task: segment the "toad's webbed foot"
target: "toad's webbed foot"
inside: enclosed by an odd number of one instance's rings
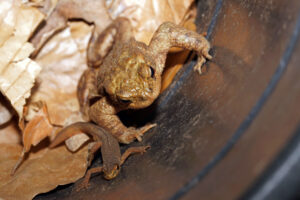
[[[89,110],[89,118],[100,126],[107,130],[116,138],[117,138],[119,142],[123,143],[128,144],[137,139],[140,141],[143,134],[153,127],[157,125],[155,124],[149,124],[137,129],[138,128],[129,128],[127,127],[122,123],[117,115],[118,110],[114,107],[114,105],[110,103],[109,99],[105,97],[103,97],[91,106]]]
[[[132,127],[125,129],[123,133],[119,137],[118,139],[124,143],[130,143],[136,139],[139,141],[142,141],[142,136],[150,129],[156,126],[158,124],[148,124],[140,128],[136,128]]]

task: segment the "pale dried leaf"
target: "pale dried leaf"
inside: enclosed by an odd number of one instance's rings
[[[0,94],[0,126],[6,123],[10,120],[11,120],[11,119],[13,115],[13,111],[12,113],[11,106],[10,107],[9,103],[5,98],[5,97]]]
[[[36,75],[37,76],[41,69],[39,65],[30,59],[28,57],[34,49],[30,43],[27,43],[27,41],[37,26],[44,17],[37,9],[25,6],[20,3],[20,1],[13,1],[5,0],[0,2],[0,28],[1,32],[0,37],[0,91],[10,100],[11,104],[17,112],[20,118],[22,117],[23,107],[25,103],[25,99],[30,96],[30,91],[33,86]]]
[[[134,33],[137,40],[148,44],[151,39],[153,34],[160,24],[167,21],[173,22],[177,24],[181,23],[186,13],[194,1],[195,0],[170,0],[166,1],[156,0],[142,0],[138,1],[134,0],[119,0],[117,1],[111,1],[113,2],[110,6],[110,1],[108,1],[108,10],[114,19],[119,16],[123,16],[129,18],[134,28]]]
[[[90,35],[91,27],[82,22],[74,22],[70,23],[70,28],[68,28],[56,35],[46,44],[38,56],[35,61],[44,67],[38,77],[38,86],[32,95],[29,103],[40,101],[46,102],[49,111],[50,121],[54,124],[65,126],[76,121],[82,121],[81,115],[79,109],[79,104],[77,98],[77,86],[80,76],[87,67],[86,62],[86,48]]]
[[[79,104],[77,98],[77,86],[80,76],[87,67],[86,62],[86,50],[89,39],[91,33],[92,27],[82,22],[70,22],[68,28],[53,37],[44,47],[36,59],[36,62],[43,66],[43,69],[38,77],[39,81],[39,85],[31,97],[30,106],[31,102],[40,101],[46,102],[48,108],[50,121],[54,124],[64,126],[79,121],[83,121],[79,108]],[[68,147],[72,151],[76,150],[89,138],[86,136],[77,137],[77,139],[69,138]],[[26,116],[26,119],[32,119],[32,115],[30,116],[31,111],[29,109],[29,115]]]
[[[89,140],[90,139],[86,134],[80,133],[82,134],[78,134],[71,137],[65,141],[65,143],[70,151],[74,152],[80,148],[82,144]]]

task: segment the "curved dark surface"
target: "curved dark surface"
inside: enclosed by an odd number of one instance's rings
[[[240,199],[263,199],[267,200],[296,199],[300,199],[300,194],[299,190],[300,180],[298,175],[300,170],[300,126],[299,126],[293,137],[286,145],[281,153],[274,160],[271,164],[263,174],[253,185]]]
[[[300,23],[300,0],[284,1],[261,0],[257,1],[217,0],[198,0],[198,32],[207,32],[212,45],[213,60],[206,64],[206,72],[200,76],[192,71],[194,60],[181,70],[172,84],[150,108],[135,113],[138,119],[154,121],[159,125],[146,134],[142,143],[151,145],[151,149],[146,154],[133,156],[126,161],[119,176],[111,181],[104,180],[100,174],[91,179],[91,186],[86,190],[78,192],[72,191],[73,185],[63,186],[52,192],[38,196],[34,199],[238,199],[264,199],[289,193],[283,188],[289,183],[289,188],[297,188],[299,181],[295,181],[299,174],[295,169],[291,180],[291,168],[296,169],[299,163],[297,156],[289,159],[293,152],[297,152],[297,143],[291,141],[298,141],[300,118],[300,43],[299,39]],[[291,189],[287,198],[295,198],[298,193]],[[99,158],[94,164],[98,166],[101,162]],[[286,166],[289,162],[294,161],[293,165]],[[278,171],[282,172],[278,180]],[[123,151],[128,146],[122,146]],[[130,118],[131,114],[124,114]],[[271,188],[267,192],[264,188]],[[131,145],[140,145],[139,142]]]

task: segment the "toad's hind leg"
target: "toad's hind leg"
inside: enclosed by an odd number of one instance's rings
[[[132,28],[130,23],[128,19],[120,17],[119,17],[112,22],[105,30],[100,33],[98,33],[95,28],[90,39],[87,50],[87,62],[89,67],[93,67],[95,68],[99,67],[102,63],[104,59],[111,50],[113,48],[113,44],[120,42],[129,40],[132,36]]]
[[[156,58],[156,70],[161,74],[163,70],[165,65],[166,56],[168,52],[171,47],[179,47],[187,49],[196,51],[199,57],[198,62],[194,68],[197,72],[201,73],[201,67],[204,62],[208,59],[213,58],[209,54],[210,44],[204,36],[197,33],[193,31],[189,30],[170,22],[165,22],[158,28],[153,37],[148,47],[148,51],[152,54],[152,56]]]
[[[80,107],[81,112],[83,113],[84,119],[88,121],[89,119],[88,115],[88,111],[90,106],[90,101],[94,98],[100,97],[97,90],[96,77],[96,69],[90,68],[83,73],[80,79],[78,84],[77,95],[79,101]]]

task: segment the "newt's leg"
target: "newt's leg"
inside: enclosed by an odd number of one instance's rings
[[[103,167],[94,167],[96,168],[92,168],[87,171],[85,176],[83,180],[75,187],[75,190],[78,191],[82,189],[90,187],[89,186],[89,181],[91,177],[92,174],[101,172],[103,171]],[[141,154],[145,153],[148,148],[150,148],[150,146],[141,146],[139,147],[131,147],[126,150],[121,157],[121,160],[120,165],[122,165],[129,156],[136,153],[141,153]]]
[[[128,128],[122,123],[117,115],[118,110],[112,105],[106,97],[104,97],[101,99],[93,104],[89,110],[89,118],[100,126],[109,131],[114,137],[118,139],[119,142],[127,144],[131,142],[137,138],[140,142],[143,135],[143,134],[153,127],[157,125],[155,124],[148,124],[142,127],[137,129],[132,127]]]
[[[75,185],[75,190],[78,191],[82,190],[80,189],[85,189],[89,187],[89,181],[91,177],[92,174],[101,172],[103,171],[103,167],[94,167],[96,168],[92,168],[87,171],[85,176],[83,180],[76,186]]]
[[[150,146],[142,146],[138,147],[131,147],[129,148],[122,154],[121,159],[121,166],[125,161],[131,154],[140,153],[142,154],[145,153],[148,148],[150,148]]]

